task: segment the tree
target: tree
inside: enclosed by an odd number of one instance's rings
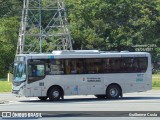
[[[157,8],[157,1],[143,0],[137,0],[133,1],[127,0],[94,0],[90,1],[86,0],[79,0],[77,1],[67,0],[67,4],[69,12],[69,18],[71,26],[71,35],[74,40],[74,45],[75,49],[91,49],[93,48],[103,50],[126,50],[131,49],[133,45],[140,44],[159,44],[159,28],[158,26],[160,22],[159,19],[159,11]]]
[[[22,0],[19,1],[15,0],[10,1],[2,0],[0,2],[0,77],[6,77],[6,75],[7,71],[8,71],[6,67],[9,67],[10,64],[13,63],[14,59],[14,57],[16,50],[18,35],[19,22],[19,18],[21,11],[21,6]]]
[[[153,63],[154,62],[160,61],[160,26],[160,0],[65,0],[67,9],[68,20],[70,24],[70,28],[73,45],[73,49],[90,49],[109,50],[107,51],[114,50],[118,51],[125,50],[134,51],[134,48],[131,46],[138,45],[154,44],[158,47],[152,52],[153,59]],[[16,50],[20,20],[21,13],[23,4],[23,0],[0,0],[0,76],[6,75],[6,71],[5,66],[7,66],[14,61],[14,57]],[[44,28],[48,22],[51,13],[47,13],[43,13],[45,19],[43,21]],[[42,49],[48,49],[47,45]],[[36,32],[36,30],[32,29],[31,32]],[[49,1],[45,0],[44,3],[45,4]],[[52,43],[51,45],[49,47],[52,47]]]

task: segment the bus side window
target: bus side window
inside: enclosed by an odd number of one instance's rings
[[[32,76],[37,76],[37,66],[34,66],[32,70]]]
[[[148,64],[148,62],[147,58],[139,58],[139,72],[143,72],[142,73],[146,72]]]
[[[112,59],[111,63],[110,61],[111,69],[111,73],[119,73],[120,71],[120,60],[116,58]]]
[[[77,68],[76,63],[78,61],[74,60],[71,60],[70,62],[71,70],[71,74],[76,74],[77,73],[77,69],[76,66]]]
[[[121,65],[121,73],[128,73],[132,70],[130,70],[131,68],[130,67],[131,63],[130,62],[130,58],[122,58]]]
[[[79,74],[83,73],[83,65],[77,64],[76,70],[77,72],[77,74]]]
[[[45,69],[44,65],[29,65],[29,69],[28,73],[29,71],[29,76],[32,77],[43,77],[45,74]]]
[[[102,71],[102,59],[85,59],[84,61],[85,69],[85,73],[90,74],[97,74],[102,73],[103,69]]]
[[[109,59],[104,59],[103,62],[103,73],[109,73],[110,70]]]
[[[94,72],[94,66],[93,59],[86,59],[84,60],[85,68],[85,73],[89,74],[93,74]]]
[[[66,74],[70,74],[71,72],[71,68],[69,60],[65,60],[65,68]]]
[[[50,65],[48,64],[46,64],[46,74],[50,74],[51,70]]]
[[[65,60],[65,69],[66,67],[65,71],[66,69],[66,74],[77,74],[77,60],[73,59],[75,60],[70,59],[66,59],[68,60]]]
[[[43,65],[37,65],[37,76],[41,76],[40,77],[45,75],[45,66]]]
[[[137,58],[134,58],[133,62],[132,60],[132,72],[134,72],[134,73],[138,71],[138,63]]]
[[[32,76],[32,65],[29,65],[28,70],[28,75],[31,76]]]
[[[64,60],[60,60],[58,59],[56,60],[51,60],[48,68],[50,68],[50,70],[49,74],[54,75],[60,75],[64,74]]]

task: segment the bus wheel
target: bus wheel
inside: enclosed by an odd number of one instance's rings
[[[61,90],[57,87],[52,87],[54,88],[50,89],[49,94],[48,96],[51,101],[55,101],[59,100],[62,95],[60,94],[62,94]]]
[[[120,86],[114,85],[112,85],[108,87],[106,92],[107,98],[111,99],[115,99],[119,98],[121,91],[119,87]]]
[[[106,95],[94,95],[99,99],[105,99],[106,97]]]
[[[48,97],[47,96],[45,97],[38,97],[39,99],[43,101],[47,100]]]

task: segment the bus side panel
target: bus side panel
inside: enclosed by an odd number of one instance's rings
[[[146,85],[145,87],[146,83],[145,85],[146,82],[144,76],[144,74],[130,73],[125,73],[121,74],[117,73],[115,74],[111,74],[105,75],[104,80],[105,82],[103,83],[107,86],[109,86],[111,84],[116,84],[120,85],[121,89],[122,89],[122,93],[128,93],[132,92],[145,91]]]
[[[144,73],[144,71],[142,71],[138,73],[127,73],[125,74],[124,72],[125,79],[124,77],[125,81],[125,91],[124,91],[125,93],[136,92],[141,92],[149,90],[153,89],[152,88],[152,73],[151,58],[149,54],[148,55],[148,64],[147,69]],[[126,79],[127,77],[128,79],[128,80]],[[143,64],[142,62],[141,64]]]
[[[77,79],[76,81],[78,89],[78,95],[95,95],[102,94],[106,94],[105,92],[106,90],[104,84],[104,75],[102,74],[92,74],[86,75],[88,74],[84,75],[86,74],[82,75],[77,75]]]
[[[136,92],[144,91],[145,87],[145,83],[144,74],[142,73],[127,73],[129,74],[124,74],[125,78],[125,93]]]
[[[43,80],[39,80],[41,81],[37,81],[32,83],[27,84],[29,83],[26,84],[26,94],[25,92],[26,95],[24,96],[29,97],[37,97],[42,96],[42,86],[40,86],[40,82],[44,81]]]
[[[148,73],[133,73],[129,74],[123,75],[126,76],[125,81],[125,91],[124,91],[125,93],[136,92],[141,92],[149,90],[151,90],[151,83],[152,85],[151,81],[151,77],[149,76],[152,76]],[[126,79],[127,78],[129,79]]]
[[[118,73],[114,74],[105,74],[104,76],[104,80],[105,88],[107,89],[108,86],[112,84],[117,84],[121,87],[122,91],[122,93],[125,89],[124,80],[125,80],[124,75],[120,74],[116,74]]]
[[[152,88],[152,68],[151,57],[149,54],[148,59],[148,66],[147,70],[145,74],[146,85],[145,89],[147,90],[151,90]]]
[[[49,75],[45,78],[45,82],[46,90],[45,89],[43,94],[47,94],[48,89],[54,85],[60,86],[63,90],[64,91],[64,95],[77,95],[78,93],[77,89],[76,91],[76,85],[77,87],[76,82],[76,77],[73,77],[73,75]]]
[[[102,94],[106,94],[106,88],[104,86],[104,82],[103,75],[89,74],[91,75],[80,74],[82,75],[57,75],[51,76],[51,75],[46,77],[44,81],[45,81],[45,85],[47,89],[43,94],[43,96],[47,94],[47,91],[51,86],[56,85],[61,86],[64,91],[64,95],[91,95]]]

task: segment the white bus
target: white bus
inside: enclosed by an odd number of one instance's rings
[[[62,98],[66,95],[94,95],[98,98],[102,98],[115,99],[123,96],[124,93],[137,92],[147,91],[152,89],[152,76],[151,57],[149,53],[143,52],[107,52],[95,50],[75,50],[71,51],[53,51],[52,53],[34,54],[22,54],[16,55],[14,66],[14,77],[13,82],[12,93],[18,96],[37,97],[41,100],[45,100],[49,97],[49,100],[58,100]]]

